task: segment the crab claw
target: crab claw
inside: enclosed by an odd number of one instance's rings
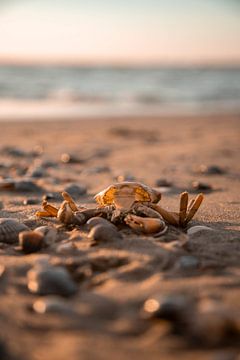
[[[61,205],[58,211],[57,216],[58,220],[59,220],[66,225],[69,225],[74,223],[74,214],[68,202],[66,201],[64,201]]]
[[[158,218],[145,218],[137,216],[132,214],[128,214],[125,219],[126,224],[130,226],[133,229],[139,232],[142,232],[146,234],[158,233],[158,235],[161,235],[167,231],[167,227],[164,221]]]

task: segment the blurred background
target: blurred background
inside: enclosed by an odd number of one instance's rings
[[[87,0],[0,0],[0,119],[73,118],[92,116],[153,115],[184,115],[230,113],[240,113],[240,0],[170,0]]]

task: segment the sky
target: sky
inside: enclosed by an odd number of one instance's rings
[[[22,61],[88,63],[137,63],[141,64],[168,63],[240,63],[240,0],[73,0],[0,0],[0,62],[9,61],[17,62]]]

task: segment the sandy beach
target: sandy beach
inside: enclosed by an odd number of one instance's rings
[[[54,239],[45,247],[31,254],[24,254],[17,243],[9,244],[0,241],[0,287],[1,299],[0,322],[0,359],[27,360],[104,359],[236,359],[240,352],[240,308],[239,304],[240,288],[239,276],[240,242],[240,165],[239,161],[240,145],[240,116],[220,116],[210,117],[146,117],[91,119],[71,121],[0,122],[0,180],[10,178],[20,180],[27,178],[39,187],[36,191],[0,190],[0,218],[14,218],[32,229],[45,225],[58,230]],[[60,193],[71,185],[76,184],[85,190],[72,195],[79,206],[94,207],[94,194],[115,182],[125,180],[138,181],[158,189],[162,192],[161,206],[171,211],[177,211],[179,206],[179,194],[187,190],[192,198],[199,192],[204,192],[204,202],[188,227],[199,225],[209,227],[187,235],[187,229],[181,229],[170,226],[166,234],[158,238],[148,235],[137,234],[127,227],[118,227],[123,239],[95,243],[88,236],[89,230],[86,225],[75,228],[62,227],[56,219],[38,219],[34,213],[41,209],[41,200],[47,196],[48,202],[59,208],[61,202]],[[40,296],[29,288],[29,271],[44,261],[54,267],[59,266],[66,270],[77,291],[65,298],[57,294]],[[151,307],[157,300],[159,308],[164,301],[175,301],[174,316],[167,311],[162,315]],[[153,303],[145,303],[150,299],[155,299]]]

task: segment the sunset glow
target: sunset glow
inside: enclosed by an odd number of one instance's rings
[[[55,61],[89,63],[156,63],[160,62],[169,63],[213,63],[217,62],[238,63],[240,59],[240,27],[239,16],[240,6],[234,2],[189,0],[180,1],[172,1],[168,4],[164,1],[110,1],[97,1],[92,0],[87,3],[80,1],[37,1],[20,0],[3,2],[0,8],[0,61],[41,61]]]

